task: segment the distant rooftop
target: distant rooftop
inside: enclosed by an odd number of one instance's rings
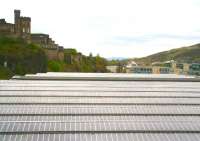
[[[36,79],[57,80],[98,80],[107,81],[105,80],[112,81],[200,81],[200,79],[196,77],[187,75],[166,74],[136,74],[118,73],[61,73],[50,72],[46,73],[28,74],[24,76],[14,76],[13,79],[33,79],[38,80]]]

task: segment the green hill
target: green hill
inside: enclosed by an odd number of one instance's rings
[[[103,58],[98,55],[93,57],[91,53],[89,56],[84,55],[76,50],[77,49],[69,48],[68,49],[64,49],[64,53],[65,59],[64,61],[48,61],[48,71],[59,72],[103,72],[107,72],[106,67],[107,63],[106,59]]]
[[[1,35],[0,40],[0,79],[10,78],[13,74],[23,75],[27,73],[33,73],[42,72],[46,72],[47,68],[47,59],[44,50],[38,46],[33,44],[29,44],[24,41],[24,40],[18,38],[14,38],[2,37]],[[7,64],[7,68],[4,67],[5,61]]]
[[[52,60],[48,60],[43,48],[37,45],[31,43],[31,44],[28,43],[22,39],[18,38],[14,38],[10,37],[0,36],[0,79],[8,79],[10,78],[14,75],[23,75],[29,73],[36,73],[49,71],[58,72],[107,72],[106,67],[107,61],[103,58],[98,55],[96,56],[86,56],[78,52],[74,49],[64,49],[64,53],[65,59],[64,61]],[[7,64],[7,67],[5,67],[5,64]]]
[[[170,60],[174,60],[179,62],[188,63],[200,63],[200,44],[195,44],[197,45],[191,45],[193,46],[179,48],[154,54],[146,57],[134,59],[138,64],[148,65],[152,63],[153,62],[161,62]]]

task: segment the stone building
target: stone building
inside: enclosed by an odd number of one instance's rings
[[[62,46],[58,46],[58,52],[57,50],[58,54],[57,52],[58,56],[58,60],[65,61],[64,58],[65,54],[64,56],[64,47]]]
[[[14,19],[15,25],[14,23],[15,34],[20,37],[24,39],[28,42],[31,42],[31,18],[29,17],[21,17],[20,14],[20,10],[14,10]]]
[[[21,17],[20,14],[20,10],[15,10],[14,13],[14,24],[10,23],[7,23],[5,19],[0,19],[0,34],[3,35],[14,37],[20,37],[24,39],[28,42],[30,43],[31,41],[31,18],[29,17]]]
[[[50,38],[48,34],[31,34],[31,41],[36,44],[37,44],[46,49],[49,49],[47,48],[52,49],[57,49],[58,47],[58,45],[54,43],[56,42],[54,41]]]
[[[3,35],[10,35],[8,36],[14,35],[15,29],[14,28],[14,24],[8,23],[7,23],[5,19],[0,19],[0,34]]]
[[[49,36],[50,35],[44,34],[31,34],[31,39],[33,43],[37,44],[42,47],[43,47],[47,56],[49,60],[58,60],[63,61],[64,59],[64,50],[63,52],[64,48],[63,47],[58,45],[59,44],[55,44],[55,41],[52,40]]]
[[[82,63],[83,59],[83,55],[80,53],[72,54],[74,53],[65,53],[64,60],[67,62],[65,63],[72,64],[78,64]]]
[[[19,14],[21,14],[21,11],[19,10],[14,10],[14,24],[10,23],[7,23],[5,19],[0,19],[0,35],[2,35],[12,37],[18,37],[22,38],[28,42],[29,43],[33,43],[38,45],[44,48],[46,54],[49,60],[57,60],[64,61],[64,51],[63,47],[62,47],[57,44],[55,44],[55,40],[54,42],[47,34],[31,34],[31,18],[29,17],[23,17]]]

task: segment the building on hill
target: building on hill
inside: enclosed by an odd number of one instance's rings
[[[55,44],[55,41],[54,41],[50,38],[48,34],[31,34],[31,38],[33,43],[37,44],[42,47],[43,47],[47,56],[49,60],[58,60],[63,61],[64,59],[64,50],[63,52],[64,48],[63,47],[58,45],[59,44]]]
[[[173,60],[169,60],[171,61],[159,62],[153,62],[151,66],[135,66],[127,67],[131,65],[127,65],[126,67],[126,73],[135,73],[152,74],[173,74],[194,75],[200,75],[200,64],[198,63],[191,63],[193,64],[183,63],[177,62]]]
[[[15,10],[14,13],[15,17],[14,15],[14,24],[8,23],[7,23],[5,19],[0,19],[0,34],[3,35],[14,37],[20,37],[24,39],[28,42],[31,42],[31,18],[29,17],[24,17],[20,16],[20,10]]]
[[[49,41],[50,43],[49,39],[50,41],[49,35],[45,34],[31,34],[31,38],[32,42],[33,42],[39,45],[44,48],[48,48],[49,46]]]
[[[2,35],[12,37],[17,37],[22,38],[29,43],[33,43],[38,45],[44,48],[46,54],[49,60],[57,60],[64,61],[64,51],[63,47],[58,45],[59,44],[55,44],[55,41],[54,41],[50,38],[48,34],[31,34],[31,18],[29,17],[22,17],[21,15],[21,11],[19,10],[14,10],[14,24],[11,23],[7,23],[5,19],[0,19],[0,35]]]
[[[83,60],[83,55],[80,53],[72,54],[74,53],[65,53],[64,60],[67,62],[65,63],[72,64],[80,64]]]
[[[14,28],[14,24],[8,23],[7,23],[5,19],[0,19],[0,34],[3,35],[10,35],[8,36],[14,35],[15,29]]]
[[[55,49],[56,50],[58,45],[54,43],[56,42],[54,41],[50,38],[48,34],[31,34],[31,36],[32,42],[40,46],[45,49]]]
[[[21,11],[19,10],[14,10],[14,23],[15,21],[14,26],[15,34],[20,37],[21,37],[26,40],[26,41],[31,42],[31,18],[29,17],[22,17],[20,14]]]

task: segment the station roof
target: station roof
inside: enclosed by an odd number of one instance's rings
[[[80,80],[87,81],[87,80],[91,81],[95,80],[93,81],[173,81],[196,82],[200,82],[200,77],[191,76],[187,75],[167,74],[140,74],[122,73],[61,73],[50,72],[46,73],[28,74],[24,76],[15,76],[11,79],[24,80]]]
[[[200,82],[182,81],[128,81],[107,81],[106,77],[117,77],[116,74],[91,74],[69,73],[46,73],[48,74],[26,75],[24,80],[21,79],[5,80],[0,81],[0,139],[3,141],[76,141],[151,141],[195,141],[200,140]],[[79,80],[77,79],[61,81],[57,79],[53,81],[53,78],[62,76],[66,78],[71,77],[77,78],[78,77],[86,78],[104,77],[103,81],[93,81],[86,79]],[[161,78],[177,78],[191,79],[192,77],[184,76],[166,75]],[[38,80],[37,78],[46,76],[51,79]],[[162,76],[147,76],[151,78],[157,77],[160,78]],[[31,76],[32,79],[27,79]]]

